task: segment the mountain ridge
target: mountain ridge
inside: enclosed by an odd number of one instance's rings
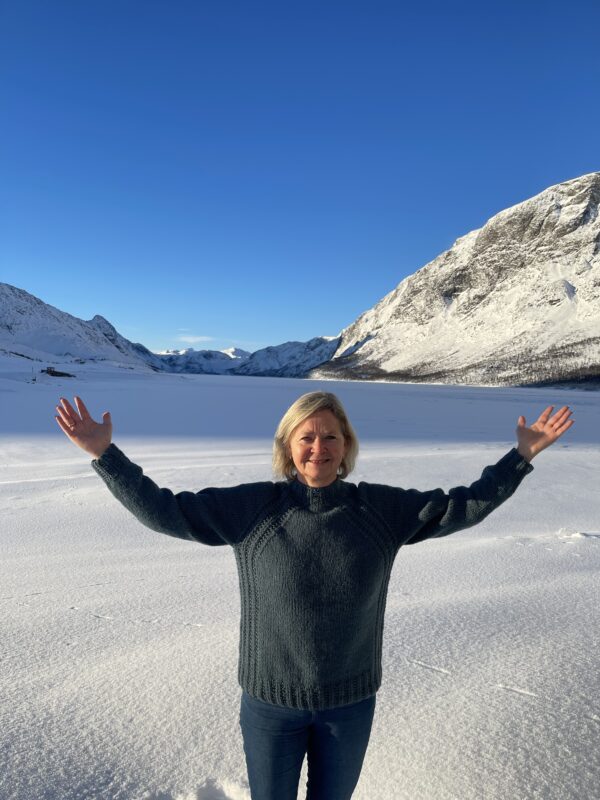
[[[600,381],[600,171],[557,184],[491,217],[484,225],[457,238],[452,246],[409,276],[335,336],[317,336],[306,342],[286,342],[250,353],[230,348],[226,351],[188,350],[153,353],[141,344],[128,341],[100,314],[86,322],[56,308],[23,290],[0,282],[0,352],[40,361],[112,363],[143,371],[374,380],[491,385],[524,385],[570,381]]]
[[[593,378],[600,374],[600,171],[550,187],[537,195],[494,215],[485,225],[458,238],[451,247],[408,277],[341,332],[339,348],[328,363],[309,373],[311,378],[355,378],[504,385]]]

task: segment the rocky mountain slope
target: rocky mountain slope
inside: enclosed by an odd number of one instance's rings
[[[188,349],[176,351],[167,351],[159,353],[162,363],[162,368],[169,372],[203,374],[226,374],[234,371],[250,357],[249,352],[236,348],[229,348],[225,351],[203,350]]]
[[[146,370],[161,370],[161,359],[142,345],[131,342],[119,334],[107,320],[97,314],[91,321],[84,321],[54,307],[23,290],[5,283],[0,283],[0,350],[18,357],[39,361],[105,361],[131,366],[135,365]]]
[[[538,195],[494,216],[482,227],[458,239],[451,248],[406,279],[341,333],[340,343],[331,361],[310,373],[311,377],[364,378],[450,383],[513,384],[600,378],[600,171],[550,187]]]
[[[316,337],[306,342],[287,342],[280,345],[264,348],[253,353],[249,358],[235,370],[236,374],[284,377],[304,377],[308,371],[331,359],[339,344],[339,337]]]
[[[56,363],[107,362],[136,369],[175,372],[389,380],[500,385],[569,381],[600,381],[600,171],[550,187],[538,195],[494,216],[481,228],[458,239],[450,249],[407,278],[336,337],[316,337],[307,342],[288,342],[250,354],[243,351],[168,351],[159,355],[125,338],[101,315],[85,322],[51,306],[23,290],[0,282],[0,352],[11,357]]]
[[[89,321],[81,320],[46,303],[22,289],[0,282],[0,353],[17,358],[38,362],[43,366],[101,362],[134,369],[197,374],[225,374],[303,376],[312,368],[331,358],[338,345],[338,339],[333,337],[317,337],[307,342],[289,342],[259,350],[252,354],[236,348],[220,351],[191,349],[153,353],[142,345],[131,342],[124,337],[105,319],[98,315]]]

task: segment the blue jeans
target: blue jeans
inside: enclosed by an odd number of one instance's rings
[[[370,735],[376,700],[375,695],[356,703],[322,711],[299,710],[271,704],[254,698],[244,691],[241,698],[240,721],[252,800],[297,800],[298,788],[303,760],[307,754],[308,767],[307,800],[349,800],[358,781]]]

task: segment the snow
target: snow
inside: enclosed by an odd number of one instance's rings
[[[384,680],[378,696],[374,727],[355,800],[559,800],[596,797],[600,780],[598,634],[600,627],[600,429],[598,393],[568,390],[459,387],[197,375],[151,374],[102,365],[78,367],[76,380],[41,376],[32,384],[29,365],[0,357],[0,470],[1,544],[0,797],[9,800],[249,800],[238,716],[237,654],[239,601],[234,556],[228,548],[208,548],[146,530],[113,499],[91,468],[88,457],[68,443],[52,417],[59,396],[82,395],[97,418],[110,409],[115,426],[115,442],[157,482],[176,490],[270,479],[271,436],[283,411],[299,394],[321,386],[337,392],[345,404],[362,443],[357,469],[349,479],[427,488],[469,483],[513,445],[517,416],[524,414],[529,424],[548,403],[573,405],[576,424],[554,447],[540,455],[515,496],[475,529],[400,550],[391,579],[384,637]]]
[[[288,376],[296,377],[306,375],[310,369],[330,360],[338,346],[339,337],[327,336],[312,337],[308,342],[286,342],[276,346],[272,346],[256,351],[243,363],[236,369],[236,373],[242,375],[251,375]]]
[[[159,368],[161,360],[141,345],[130,342],[119,334],[107,320],[97,314],[90,322],[82,320],[45,303],[22,289],[0,282],[0,354],[14,353],[36,365],[39,361],[54,361],[58,358],[74,363],[83,359],[89,360],[117,362],[126,367],[136,366],[149,372],[151,367]]]
[[[29,368],[39,372],[44,363],[61,361],[71,368],[87,363],[104,362],[104,366],[118,367],[147,373],[151,370],[185,374],[226,374],[303,376],[311,369],[329,360],[338,346],[339,337],[327,336],[315,337],[306,342],[289,342],[261,349],[253,353],[233,347],[221,351],[188,349],[152,352],[139,343],[133,343],[121,336],[107,320],[97,314],[91,321],[81,320],[46,303],[22,289],[0,282],[0,356],[5,362],[9,355],[16,360],[29,362]]]
[[[600,314],[600,262],[597,243],[600,235],[598,211],[600,171],[549,188],[534,197],[495,215],[481,228],[457,239],[452,247],[409,276],[341,332],[339,345],[331,360],[310,372],[311,378],[359,376],[366,377],[389,373],[391,377],[454,383],[512,385],[599,375],[600,345],[598,321]]]

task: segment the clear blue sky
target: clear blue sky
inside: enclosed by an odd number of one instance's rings
[[[339,1],[117,0],[17,0],[5,4],[0,22],[2,73],[0,280],[16,285],[81,319],[103,314],[122,334],[153,349],[241,346],[249,349],[322,334],[336,334],[410,274],[495,213],[561,181],[600,169],[600,5],[597,0],[472,2]]]

